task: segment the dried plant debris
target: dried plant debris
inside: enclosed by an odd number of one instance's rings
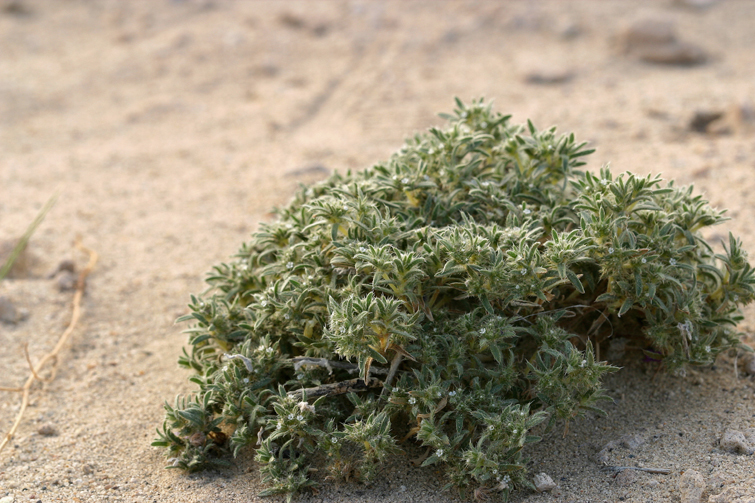
[[[237,455],[254,450],[268,488],[263,494],[292,494],[319,483],[312,477],[374,479],[382,463],[410,439],[427,450],[421,465],[437,465],[447,471],[448,483],[468,495],[498,493],[504,500],[514,488],[535,488],[523,462],[527,446],[541,439],[532,433],[601,409],[603,376],[618,369],[600,359],[614,338],[624,338],[675,373],[690,365],[710,365],[718,354],[740,345],[741,306],[753,300],[754,273],[738,240],[730,235],[725,253],[716,254],[700,232],[725,220],[724,212],[712,208],[690,187],[678,187],[655,176],[578,171],[590,150],[572,136],[512,123],[481,100],[466,105],[459,101],[446,126],[415,135],[386,162],[357,173],[337,174],[300,192],[275,223],[264,224],[232,261],[215,266],[207,279],[212,289],[190,301],[189,349],[179,363],[194,372],[195,393],[166,404],[167,417],[154,444],[165,448],[170,466],[190,471],[229,462],[226,453]]]

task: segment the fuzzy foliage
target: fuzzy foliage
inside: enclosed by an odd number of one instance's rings
[[[724,253],[716,254],[699,232],[726,219],[689,187],[675,187],[656,176],[614,175],[605,167],[597,174],[575,170],[590,151],[572,136],[515,124],[480,101],[458,104],[445,129],[432,129],[409,140],[389,161],[355,173],[347,173],[302,190],[274,223],[263,225],[232,262],[215,267],[208,279],[212,289],[191,301],[190,349],[179,362],[192,370],[197,392],[166,407],[167,417],[155,445],[167,447],[171,466],[192,470],[223,461],[223,452],[254,448],[270,493],[290,494],[315,484],[308,470],[314,463],[334,476],[372,480],[383,461],[409,439],[427,448],[423,465],[441,464],[448,471],[449,486],[507,497],[512,489],[531,485],[525,474],[523,448],[540,438],[529,433],[540,422],[568,421],[588,411],[600,412],[601,377],[617,368],[596,358],[612,337],[635,338],[635,345],[674,372],[689,364],[710,364],[718,354],[739,344],[740,306],[753,300],[755,277],[738,240],[731,237]]]

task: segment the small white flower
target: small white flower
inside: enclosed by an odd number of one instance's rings
[[[414,397],[410,397],[409,399],[409,403],[413,405],[414,404],[416,403],[416,399]]]
[[[479,331],[479,332],[481,335],[486,333],[486,328],[481,328]]]
[[[262,300],[264,301],[260,301],[262,302],[260,303],[263,308],[267,306],[267,302],[266,300]]]
[[[526,413],[523,411],[521,411],[520,414],[520,416],[524,417],[525,415],[526,417]]]
[[[276,430],[280,430],[282,427],[282,426],[279,422],[276,426]]]
[[[705,349],[706,353],[710,353],[711,351],[711,347],[709,346],[705,346]]]
[[[488,429],[490,430],[488,431],[493,431],[495,429],[494,425],[489,425]]]
[[[520,288],[520,285],[516,285],[515,288],[517,290],[521,289]]]
[[[672,266],[675,266],[677,262],[676,261],[674,258],[672,258],[669,260],[669,264]]]
[[[290,414],[287,416],[289,420],[293,420],[294,419],[294,415],[292,414]]]
[[[438,391],[436,395],[439,399],[442,395],[442,392]]]
[[[245,264],[244,263],[241,267],[241,270],[245,271],[248,270],[248,266]]]
[[[608,252],[608,254],[612,254],[614,252],[614,248],[613,247],[609,247]]]
[[[442,449],[438,449],[436,452],[436,456],[441,457],[443,456],[444,452],[444,450]]]
[[[484,183],[483,181],[481,185],[484,187],[488,187],[490,184],[489,182],[485,181]]]
[[[583,359],[580,365],[581,368],[584,368],[585,367],[587,363],[586,360]]]
[[[249,378],[244,378],[243,381],[246,384],[250,383],[249,382]]]
[[[298,380],[302,380],[305,377],[303,373],[298,373],[296,376]]]
[[[482,122],[480,125],[482,129],[487,128],[488,125],[487,122]]]
[[[495,476],[496,475],[498,474],[498,470],[497,469],[493,469],[492,472]]]
[[[297,415],[296,417],[297,421],[301,421],[305,418],[301,415]]]
[[[641,260],[641,264],[642,262],[643,264],[647,263],[647,259],[643,257]]]
[[[288,313],[284,315],[284,317],[286,320],[290,320],[291,318],[290,313],[289,315]]]
[[[405,185],[409,183],[409,179],[405,177],[401,181],[401,183]]]
[[[733,297],[733,299],[735,302],[739,300],[739,296],[735,294]]]
[[[225,367],[224,365],[222,369],[224,372],[228,370],[228,366],[226,365]]]
[[[429,149],[428,154],[433,155],[435,153],[435,149],[434,148],[430,148],[432,149]]]
[[[456,391],[450,391],[449,393],[449,397],[450,396],[452,397],[456,395]]]
[[[512,432],[513,435],[516,435],[518,433],[518,429],[514,429]]]
[[[274,351],[273,348],[269,347],[267,349],[266,347],[266,352],[268,353],[272,353]]]
[[[525,215],[529,215],[531,212],[531,210],[529,209],[524,209],[523,212]]]
[[[527,273],[527,269],[525,268],[521,270],[521,274],[524,275],[528,274]]]
[[[466,111],[465,111],[460,114],[461,118],[467,118],[468,114]]]
[[[334,436],[332,437],[330,438],[332,439],[330,439],[333,444],[337,443],[338,439]]]
[[[367,251],[367,248],[363,246],[360,246],[359,249],[359,251],[363,253]]]
[[[286,267],[289,269],[293,269],[294,265],[294,263],[290,261],[288,263],[287,261]]]
[[[605,179],[602,179],[600,183],[605,186],[607,186],[609,184],[609,180]]]

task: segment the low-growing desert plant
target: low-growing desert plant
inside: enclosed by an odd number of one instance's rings
[[[415,442],[427,449],[423,465],[443,465],[451,487],[488,493],[498,491],[505,500],[513,488],[531,485],[524,470],[523,449],[540,438],[529,433],[540,422],[569,421],[587,411],[601,412],[601,377],[617,368],[599,360],[600,349],[612,338],[628,337],[672,372],[691,364],[710,364],[719,353],[739,345],[740,306],[753,300],[755,277],[738,240],[731,236],[723,254],[717,254],[699,232],[726,219],[689,187],[677,187],[656,176],[612,175],[607,167],[596,173],[576,171],[589,151],[572,136],[513,124],[481,100],[468,105],[458,102],[447,127],[417,134],[386,162],[356,173],[335,174],[328,180],[302,190],[274,223],[263,225],[232,262],[216,266],[208,279],[211,290],[191,300],[190,348],[179,363],[192,370],[197,392],[166,406],[167,418],[154,445],[166,447],[171,466],[192,470],[227,461],[223,453],[255,449],[269,493],[294,493],[313,484],[309,467],[325,467],[331,476],[372,480],[387,457],[401,450],[402,442]]]

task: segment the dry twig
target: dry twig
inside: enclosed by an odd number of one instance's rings
[[[76,238],[75,246],[89,255],[89,261],[78,277],[76,288],[72,304],[72,316],[69,324],[58,340],[53,350],[42,357],[36,366],[32,365],[28,353],[28,348],[24,348],[26,358],[31,370],[31,374],[22,388],[0,388],[3,391],[13,391],[22,393],[22,400],[20,409],[10,430],[5,436],[0,444],[0,453],[12,439],[22,419],[24,413],[28,405],[31,387],[36,380],[49,382],[54,379],[57,367],[57,357],[73,331],[80,317],[80,304],[85,288],[85,280],[96,264],[98,257],[97,253],[90,249],[83,246],[79,238]],[[46,364],[52,360],[52,364],[49,377],[42,379],[39,374]]]
[[[670,474],[672,470],[661,468],[651,468],[637,467],[627,466],[623,467],[619,466],[604,466],[601,471],[621,472],[625,470],[631,470],[642,471],[650,473],[659,474]]]
[[[377,388],[383,386],[383,382],[375,378],[368,379],[367,382],[358,378],[349,380],[305,389],[301,389],[289,392],[288,396],[302,399],[305,394],[308,399],[327,395],[328,396],[345,394],[347,393],[364,391],[370,388]]]

